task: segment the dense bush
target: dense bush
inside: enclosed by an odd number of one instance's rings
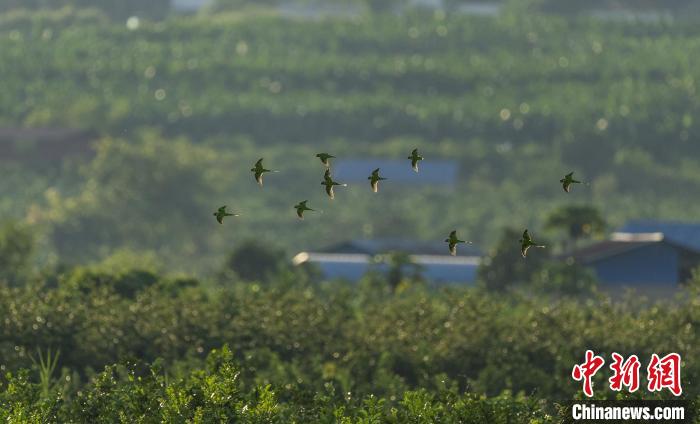
[[[285,391],[293,397],[287,402],[280,402],[278,393],[269,385],[247,388],[240,381],[240,374],[228,347],[211,352],[203,369],[192,371],[182,378],[168,379],[159,365],[148,367],[133,364],[108,366],[73,400],[67,401],[55,392],[42,397],[39,385],[31,383],[26,372],[6,376],[6,385],[0,385],[0,419],[9,422],[137,422],[199,423],[222,422],[264,423],[314,422],[359,423],[466,423],[509,423],[513,422],[534,423],[555,422],[553,417],[545,411],[546,405],[533,399],[507,394],[492,398],[457,393],[447,388],[433,394],[423,390],[405,392],[400,400],[390,401],[370,395],[355,398],[351,393],[338,395],[331,389],[315,393],[296,388]]]
[[[52,288],[41,284],[0,288],[0,369],[13,372],[32,365],[30,353],[60,350],[59,367],[78,387],[106,366],[132,357],[150,363],[161,357],[167,374],[174,378],[202,366],[206,352],[228,343],[240,369],[240,381],[249,388],[267,385],[321,392],[332,386],[336,392],[399,398],[407,390],[425,389],[433,393],[446,386],[492,396],[510,390],[552,400],[569,398],[581,390],[570,376],[571,367],[580,361],[586,349],[592,348],[606,356],[614,351],[646,358],[653,352],[679,352],[684,359],[683,376],[685,394],[696,397],[698,388],[691,383],[700,377],[698,331],[700,296],[691,289],[678,301],[651,305],[636,296],[616,303],[604,297],[575,298],[490,293],[476,289],[454,288],[432,291],[415,282],[392,291],[388,283],[373,277],[357,286],[326,283],[317,286],[279,279],[267,285],[231,283],[212,289],[191,280],[157,277],[157,281],[133,278],[150,274],[133,272],[109,277],[67,271]],[[280,399],[288,400],[285,390],[279,392]],[[145,281],[140,288],[131,283]]]

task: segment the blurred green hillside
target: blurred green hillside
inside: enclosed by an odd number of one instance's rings
[[[542,228],[542,216],[567,202],[588,203],[600,208],[613,227],[630,218],[698,219],[700,205],[689,200],[700,195],[698,79],[700,75],[700,27],[695,20],[620,22],[504,11],[499,17],[468,16],[437,11],[314,20],[292,19],[267,13],[199,15],[128,26],[96,12],[62,10],[55,12],[10,12],[0,17],[0,127],[73,128],[96,131],[101,139],[86,157],[56,157],[40,162],[0,160],[0,215],[30,222],[39,231],[43,257],[50,261],[79,262],[101,259],[117,248],[157,252],[174,271],[210,272],[222,263],[224,255],[244,239],[257,238],[293,251],[315,248],[347,238],[374,236],[401,236],[435,241],[454,228],[484,247],[492,247],[502,226]],[[330,204],[320,186],[322,167],[313,154],[325,150],[342,157],[404,158],[417,146],[428,160],[451,157],[461,164],[460,181],[455,189],[436,187],[413,188],[387,182],[380,196],[372,196],[367,185],[350,186]],[[260,157],[283,173],[270,175],[263,189],[256,186],[248,169]],[[556,181],[569,170],[592,184],[566,196]],[[326,212],[298,223],[292,205],[305,198]],[[219,226],[210,214],[223,203],[244,215]],[[30,154],[41,145],[22,146]]]

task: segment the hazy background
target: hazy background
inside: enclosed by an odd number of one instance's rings
[[[600,209],[612,228],[631,218],[695,219],[700,211],[694,199],[700,194],[697,82],[700,34],[694,1],[648,2],[590,1],[584,9],[577,1],[447,2],[372,1],[342,2],[256,2],[217,0],[187,15],[165,2],[51,1],[52,9],[34,10],[46,3],[21,1],[28,10],[14,10],[17,2],[0,1],[0,126],[5,132],[0,160],[0,216],[30,225],[41,241],[37,261],[76,263],[101,260],[119,249],[154,253],[169,269],[207,275],[220,266],[225,255],[241,241],[256,238],[285,249],[288,255],[351,238],[389,236],[441,241],[453,227],[485,249],[493,246],[503,226],[528,227],[541,234],[542,217],[564,203],[587,203]],[[323,169],[314,154],[323,150],[345,158],[403,159],[417,146],[426,158],[457,160],[460,174],[454,186],[416,187],[387,181],[378,197],[370,193],[367,183],[353,184],[329,203],[320,185]],[[265,188],[257,187],[248,169],[263,155],[267,166],[283,173],[267,176]],[[569,170],[592,184],[565,196],[557,182]],[[298,223],[291,206],[303,198],[326,212]],[[219,226],[210,214],[223,203],[244,216]],[[39,136],[25,129],[50,129]]]

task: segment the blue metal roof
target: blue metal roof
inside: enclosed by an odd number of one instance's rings
[[[320,271],[325,279],[339,279],[351,281],[358,281],[371,269],[385,273],[389,269],[386,263],[373,264],[370,255],[360,254],[316,253],[300,252],[293,260],[293,264],[313,263]],[[429,281],[436,284],[461,283],[471,283],[475,282],[480,259],[476,257],[463,257],[419,255],[415,255],[410,258],[415,264],[419,265],[420,274]],[[410,266],[406,270],[407,274],[411,272]]]
[[[366,182],[367,178],[375,168],[380,168],[382,176],[396,182],[411,184],[426,184],[454,186],[457,181],[459,169],[458,162],[451,160],[441,160],[427,159],[419,162],[419,173],[412,171],[410,159],[401,160],[375,159],[369,158],[367,159],[339,159],[332,163],[333,176],[343,182]]]
[[[323,249],[322,252],[333,253],[349,253],[373,255],[394,251],[398,251],[418,255],[444,255],[449,254],[447,244],[441,241],[423,241],[395,238],[381,238],[379,239],[359,239],[343,242]],[[459,256],[482,256],[481,250],[473,245],[467,244],[463,244],[458,247]]]
[[[700,223],[688,223],[676,221],[635,220],[629,222],[617,231],[617,232],[638,234],[641,233],[662,233],[665,240],[670,242],[695,251],[700,252]]]

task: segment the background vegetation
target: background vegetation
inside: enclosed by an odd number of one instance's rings
[[[333,19],[310,21],[267,16],[186,18],[143,24],[135,31],[106,23],[90,12],[11,13],[0,20],[0,50],[3,78],[0,84],[0,122],[7,127],[67,127],[94,130],[103,136],[92,154],[30,165],[4,162],[2,215],[27,220],[45,229],[45,243],[65,261],[98,260],[119,246],[158,251],[174,270],[213,271],[233,244],[249,238],[266,238],[286,249],[311,249],[352,237],[397,236],[436,240],[455,227],[486,249],[494,245],[502,226],[529,227],[537,234],[544,224],[539,218],[571,199],[599,208],[613,229],[629,218],[693,219],[699,212],[688,199],[698,195],[698,99],[696,87],[699,38],[696,21],[632,23],[538,15],[511,15],[489,18],[440,13],[368,16],[359,20]],[[417,145],[429,160],[448,157],[458,160],[462,170],[456,188],[388,185],[380,198],[370,196],[364,186],[349,187],[330,205],[319,185],[321,169],[312,154],[322,149],[343,157],[405,157]],[[271,175],[263,191],[254,185],[247,169],[261,156],[285,175]],[[304,197],[327,212],[312,221],[297,223],[291,206]],[[565,197],[556,182],[569,169],[593,184]],[[222,203],[246,216],[222,228],[209,216]],[[41,145],[22,148],[41,152]],[[341,223],[346,232],[332,231]]]

